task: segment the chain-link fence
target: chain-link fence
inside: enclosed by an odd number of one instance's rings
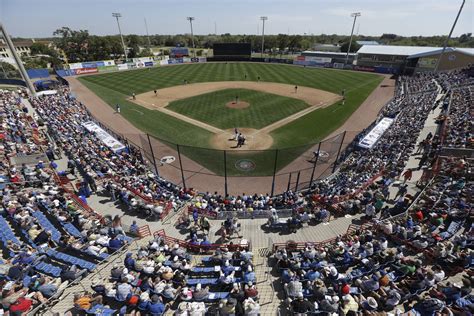
[[[319,142],[287,148],[262,150],[222,150],[181,145],[166,140],[155,138],[148,134],[121,134],[96,121],[99,125],[125,144],[140,152],[147,165],[164,179],[187,189],[194,189],[200,192],[215,192],[226,195],[251,194],[262,194],[277,195],[287,191],[300,191],[308,189],[313,182],[327,177],[334,172],[340,160],[344,155],[344,149],[351,147],[351,142],[357,138],[361,131],[344,131]]]
[[[309,188],[314,181],[326,177],[334,171],[336,167],[335,163],[344,147],[353,139],[357,132],[343,132],[321,142],[288,148],[263,150],[220,150],[195,147],[187,145],[180,145],[152,137],[146,134],[140,135],[140,148],[144,156],[163,178],[187,188],[192,188],[202,192],[217,192],[221,194],[233,194],[254,193],[274,195],[290,190],[297,191]]]

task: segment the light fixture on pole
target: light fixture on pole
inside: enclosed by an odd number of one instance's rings
[[[127,53],[126,48],[120,26],[119,19],[121,16],[121,14],[119,13],[112,13],[112,16],[116,18],[119,31],[124,52],[125,62],[127,61]]]
[[[437,72],[439,67],[440,62],[443,54],[444,54],[448,44],[449,40],[451,37],[460,15],[465,3],[465,0],[463,0],[463,1],[456,17],[449,34],[444,43],[442,51],[439,56],[437,60],[436,66],[434,71]]]
[[[268,20],[268,17],[264,16],[262,16],[261,15],[260,20],[262,20],[263,25],[262,26],[262,41],[261,56],[263,59],[264,47],[264,41],[265,21]]]
[[[193,52],[193,56],[196,57],[196,54],[194,41],[193,28],[192,21],[196,20],[195,19],[194,17],[187,17],[187,19],[190,23],[191,32],[192,44]]]
[[[344,65],[346,65],[348,61],[349,54],[352,42],[354,29],[357,17],[361,16],[361,12],[351,13],[351,17],[354,17],[354,19],[351,32],[350,40],[346,55],[345,61]]]
[[[148,30],[147,21],[145,17],[144,19],[146,32],[148,44],[148,48],[150,51],[151,53],[151,43]]]

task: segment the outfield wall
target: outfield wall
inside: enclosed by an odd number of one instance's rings
[[[232,60],[224,58],[219,57],[191,57],[169,58],[158,60],[153,60],[143,58],[121,64],[113,64],[109,61],[89,62],[70,64],[70,69],[66,70],[57,70],[63,77],[73,75],[91,74],[96,73],[129,70],[144,68],[183,64],[188,64],[212,62],[250,62],[267,63],[290,64],[306,67],[330,68],[389,74],[398,74],[399,69],[395,68],[389,68],[381,66],[373,67],[345,65],[335,62],[330,58],[324,58],[308,56],[300,56],[296,60],[264,57],[261,58],[255,57],[250,58],[241,56],[232,56]]]

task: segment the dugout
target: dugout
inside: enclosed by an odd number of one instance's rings
[[[251,43],[215,43],[213,46],[213,54],[212,61],[249,61],[251,57]]]

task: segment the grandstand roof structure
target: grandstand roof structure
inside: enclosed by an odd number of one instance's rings
[[[410,56],[416,54],[431,52],[442,49],[440,47],[418,46],[406,46],[384,45],[364,45],[356,52],[359,54],[366,54],[387,55]]]
[[[474,56],[474,48],[463,48],[447,47],[444,53],[448,53],[459,52],[467,55]],[[441,53],[443,48],[439,48],[431,51],[423,52],[411,55],[407,58],[418,58],[436,55]]]

